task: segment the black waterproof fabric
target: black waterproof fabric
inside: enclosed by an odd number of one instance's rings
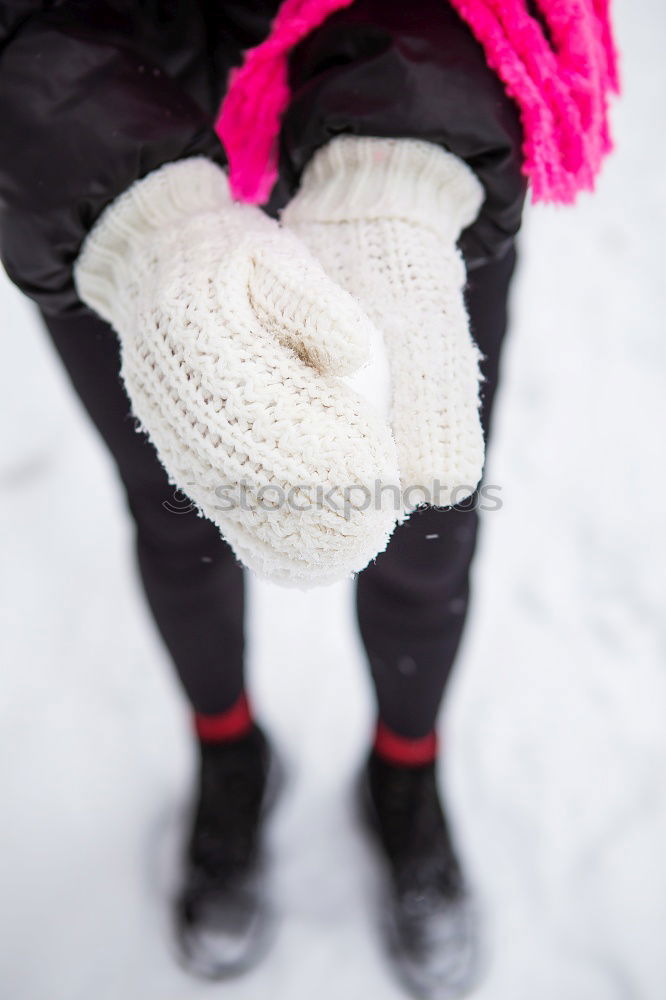
[[[281,171],[285,180],[284,197],[294,185],[315,150],[335,135],[345,133],[374,136],[423,139],[442,145],[467,162],[485,186],[486,200],[479,219],[460,239],[468,269],[507,252],[519,228],[526,186],[521,170],[522,133],[517,107],[506,95],[501,81],[486,65],[484,50],[446,0],[359,0],[350,7],[335,13],[294,51],[291,61],[292,103],[283,121]]]
[[[240,62],[243,49],[261,41],[279,4],[274,0],[0,0],[0,252],[9,276],[50,315],[83,311],[72,282],[72,267],[85,236],[108,203],[135,181],[164,163],[194,155],[205,155],[224,164],[224,153],[212,127],[230,67]],[[472,164],[488,193],[482,215],[462,240],[470,267],[506,252],[518,227],[525,188],[520,171],[521,138],[517,110],[486,63],[481,47],[445,0],[358,0],[348,10],[336,13],[297,48],[291,59],[292,104],[284,120],[281,149],[282,177],[270,206],[276,210],[289,196],[313,151],[339,132],[427,139],[441,144]]]

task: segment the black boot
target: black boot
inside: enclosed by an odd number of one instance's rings
[[[273,921],[265,887],[265,859],[262,847],[262,822],[280,783],[276,761],[261,728],[255,726],[245,737],[229,743],[201,743],[199,790],[185,863],[184,881],[176,903],[176,933],[181,960],[189,971],[208,979],[219,979],[239,974],[251,967],[263,954],[268,944]]]
[[[473,908],[451,841],[439,798],[434,763],[422,766],[398,766],[387,762],[372,753],[362,778],[362,804],[366,822],[377,839],[387,875],[382,925],[391,960],[405,987],[414,996],[431,1000],[452,1000],[465,994],[474,986],[476,966],[476,922]]]

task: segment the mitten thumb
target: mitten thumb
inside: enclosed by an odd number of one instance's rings
[[[301,359],[321,373],[340,376],[351,374],[368,361],[369,341],[375,336],[373,324],[361,307],[350,294],[332,282],[298,237],[283,229],[278,240],[265,241],[254,251],[249,284],[250,303],[261,324],[272,331],[280,342],[294,351]]]

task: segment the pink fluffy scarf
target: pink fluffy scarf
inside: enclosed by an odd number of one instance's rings
[[[537,20],[528,13],[527,0],[448,0],[470,27],[485,51],[486,58],[520,108],[524,134],[524,170],[531,182],[533,199],[571,203],[580,190],[592,189],[603,158],[612,149],[608,121],[608,95],[619,90],[616,52],[609,15],[609,0],[534,0],[548,27],[550,42]],[[229,157],[231,185],[237,198],[258,204],[267,200],[277,175],[277,153],[281,116],[289,104],[288,60],[291,49],[335,11],[350,5],[354,0],[283,0],[267,40],[247,53],[243,66],[233,72],[216,126]]]

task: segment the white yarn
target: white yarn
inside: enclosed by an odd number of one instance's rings
[[[466,269],[456,243],[461,231],[475,219],[483,200],[483,188],[467,164],[437,146],[423,141],[339,136],[317,152],[305,171],[299,192],[283,212],[282,221],[301,237],[335,282],[352,293],[384,335],[391,373],[392,393],[391,415],[403,491],[423,485],[432,497],[432,483],[440,482],[439,504],[446,506],[471,494],[481,478],[485,450],[479,414],[479,352],[472,339],[463,296]],[[406,509],[415,506],[423,494],[416,490],[407,497]]]
[[[333,506],[305,487],[338,488],[398,482],[395,447],[388,425],[338,377],[352,372],[365,361],[372,325],[350,294],[336,287],[296,237],[253,207],[232,202],[225,173],[207,159],[197,158],[166,165],[130,187],[104,213],[85,242],[74,271],[79,297],[114,326],[121,340],[122,375],[135,414],[150,437],[170,477],[220,529],[241,561],[262,576],[288,585],[309,586],[340,579],[362,569],[385,545],[398,516],[388,494],[364,510]],[[246,483],[245,505],[227,509],[229,493],[220,494],[220,488]],[[263,509],[293,488],[294,503]],[[271,487],[260,503],[260,489]]]

